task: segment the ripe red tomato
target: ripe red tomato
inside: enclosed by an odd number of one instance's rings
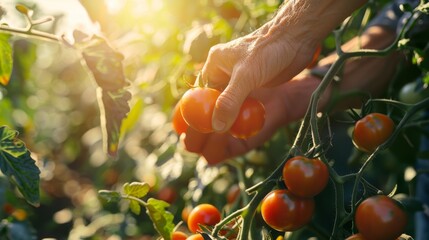
[[[178,135],[180,135],[186,131],[188,127],[188,125],[183,118],[180,108],[181,102],[179,101],[176,105],[173,111],[172,120],[172,122],[173,128]]]
[[[303,198],[297,197],[285,189],[278,189],[272,191],[263,199],[261,207],[261,213],[264,220],[269,226],[276,230],[281,231],[293,231],[298,229],[309,223],[313,215],[315,204],[313,198]]]
[[[205,203],[197,206],[189,213],[188,220],[187,222],[189,230],[194,233],[201,230],[199,226],[200,225],[213,226],[219,222],[220,222],[221,218],[221,214],[219,210],[214,206],[210,204]]]
[[[238,184],[233,184],[229,189],[227,193],[226,200],[227,198],[227,203],[231,204],[235,202],[238,197],[240,196],[241,190]]]
[[[231,135],[237,138],[246,139],[257,134],[262,128],[264,124],[265,120],[265,109],[261,102],[255,99],[248,97],[243,103],[241,107],[238,115],[230,130]]]
[[[194,129],[202,133],[209,133],[213,131],[212,126],[212,116],[216,101],[220,93],[217,89],[196,87],[192,88],[185,92],[181,99],[181,113],[186,123]]]
[[[355,123],[352,139],[354,144],[359,150],[370,153],[374,151],[377,147],[386,141],[391,135],[394,129],[394,123],[390,117],[386,115],[379,113],[372,113],[367,115]]]
[[[198,234],[194,234],[188,237],[186,240],[204,240],[204,237],[200,234],[196,233]]]
[[[185,240],[189,237],[183,232],[179,231],[176,231],[172,233],[172,238],[170,239],[175,240]]]
[[[403,233],[407,224],[407,215],[404,210],[400,207],[396,201],[384,195],[376,195],[366,199],[360,203],[356,210],[355,219],[356,226],[359,232],[368,240],[388,240],[395,239]]]
[[[317,159],[310,159],[306,157],[302,156],[295,156],[287,161],[283,168],[283,180],[285,184],[290,192],[297,196],[306,198],[309,197],[313,197],[321,192],[326,186],[328,182],[329,178],[329,172],[327,167],[321,160]]]
[[[171,204],[172,203],[177,199],[177,193],[176,189],[171,186],[166,186],[162,188],[157,192],[157,198]]]

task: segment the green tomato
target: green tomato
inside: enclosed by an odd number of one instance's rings
[[[402,87],[400,91],[398,96],[400,101],[409,104],[414,104],[424,99],[426,94],[427,90],[419,87],[418,84],[418,80],[406,84]]]

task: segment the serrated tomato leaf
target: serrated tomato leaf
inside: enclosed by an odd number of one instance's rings
[[[123,187],[124,193],[127,195],[132,196],[137,198],[141,198],[145,196],[146,196],[150,189],[150,188],[149,184],[142,182],[134,182],[130,183],[125,183]]]
[[[137,215],[139,215],[141,212],[141,207],[139,203],[140,202],[138,202],[135,200],[128,200],[130,201],[129,203],[129,207],[132,212]]]
[[[0,33],[0,84],[5,86],[9,83],[10,77],[12,70],[13,61],[12,54],[12,48],[9,42],[10,35],[8,34]]]
[[[98,36],[93,36],[92,38],[76,43],[76,46],[82,51],[82,55],[98,86],[99,86],[98,97],[100,110],[101,126],[103,134],[104,150],[111,156],[116,156],[118,148],[119,142],[121,125],[123,120],[127,115],[130,110],[128,102],[131,98],[130,92],[124,88],[128,86],[125,76],[122,62],[123,56],[112,48],[105,39]]]
[[[99,190],[98,193],[100,197],[101,198],[109,202],[117,202],[122,199],[121,194],[115,191],[103,190]]]
[[[171,234],[173,231],[174,227],[175,227],[173,222],[174,218],[173,214],[165,210],[170,205],[166,202],[161,200],[151,198],[149,199],[148,199],[146,207],[147,213],[151,219],[155,228],[160,235],[166,240],[171,240]]]
[[[31,158],[30,152],[26,147],[23,141],[17,138],[18,132],[5,126],[0,126],[0,169],[11,181],[18,189],[27,201],[29,203],[34,206],[38,206],[40,199],[39,191],[40,171],[36,165],[35,160]]]
[[[100,111],[100,120],[102,131],[104,149],[110,156],[115,157],[117,154],[120,138],[120,133],[122,122],[126,117],[130,110],[128,102],[131,98],[131,94],[127,90],[121,89],[114,91],[110,91],[99,89],[98,94],[98,99]]]

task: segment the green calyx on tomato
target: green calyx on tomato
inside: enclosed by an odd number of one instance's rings
[[[262,200],[261,207],[261,212],[263,220],[272,228],[278,231],[294,231],[304,226],[310,222],[314,212],[315,204],[313,198],[301,198],[294,195],[289,191],[285,189],[277,189],[272,191]]]
[[[403,233],[407,224],[407,213],[400,207],[396,201],[384,195],[375,195],[366,199],[360,203],[356,210],[355,217],[355,224],[360,234],[367,240],[388,240],[395,239]]]
[[[287,161],[284,166],[282,173],[284,182],[290,192],[297,196],[306,198],[313,197],[321,192],[326,186],[328,182],[329,178],[329,171],[327,166],[319,159],[308,158],[303,156],[295,156]]]
[[[352,135],[354,145],[360,150],[365,152],[372,153],[378,147],[382,144],[392,135],[394,128],[394,123],[392,119],[388,116],[384,114],[378,113],[371,113],[356,122],[354,127],[353,136]]]

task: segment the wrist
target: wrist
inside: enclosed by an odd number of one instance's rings
[[[279,11],[272,20],[268,23],[266,32],[269,34],[280,34],[284,33],[295,38],[296,41],[307,41],[315,44],[320,42],[338,26],[345,19],[353,13],[357,9],[367,2],[367,0],[297,0],[295,1],[287,1],[279,10]],[[287,32],[283,30],[287,28]]]

